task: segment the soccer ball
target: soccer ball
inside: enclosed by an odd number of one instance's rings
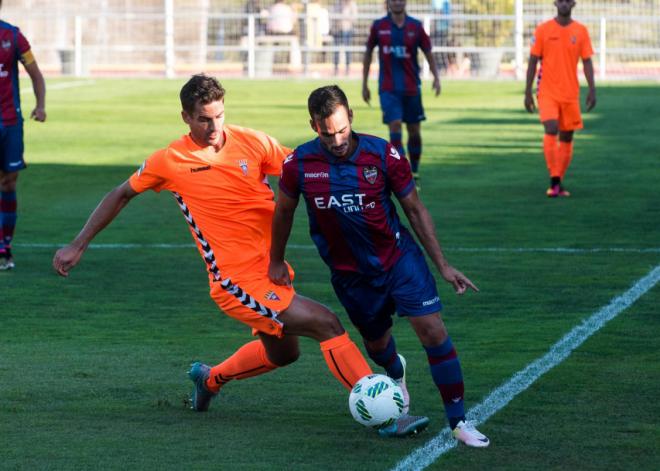
[[[361,378],[354,386],[349,396],[349,409],[354,419],[361,424],[370,427],[378,428],[392,424],[399,418],[402,412],[404,403],[402,390],[392,378],[381,374],[373,374]]]

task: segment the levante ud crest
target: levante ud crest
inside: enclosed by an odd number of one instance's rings
[[[378,176],[378,171],[376,166],[365,166],[363,169],[363,175],[367,182],[371,184],[374,184]]]

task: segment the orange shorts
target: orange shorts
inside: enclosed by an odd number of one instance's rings
[[[281,286],[273,283],[265,272],[252,277],[238,277],[232,281],[232,287],[224,288],[221,282],[212,282],[210,293],[212,298],[220,308],[229,316],[253,328],[253,333],[261,332],[278,337],[283,337],[283,324],[277,317],[277,313],[287,309],[296,293],[293,286]],[[289,273],[292,281],[294,277],[294,272],[289,264]]]
[[[584,128],[581,115],[579,101],[560,102],[550,97],[538,96],[538,105],[540,117],[540,121],[543,122],[550,120],[559,120],[559,130],[564,131],[570,131]]]

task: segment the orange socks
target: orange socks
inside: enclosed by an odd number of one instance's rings
[[[255,376],[271,371],[278,367],[268,360],[265,349],[261,341],[255,340],[244,345],[237,350],[234,354],[218,365],[211,368],[209,377],[206,383],[207,388],[211,391],[217,393],[224,384],[233,379],[243,379]]]
[[[559,141],[558,156],[560,164],[559,173],[558,175],[563,179],[566,171],[570,164],[572,158],[573,152],[573,141],[567,142]]]
[[[558,149],[557,142],[558,140],[556,135],[544,134],[543,143],[544,154],[548,170],[551,177],[556,177],[560,176],[561,167],[559,158],[558,153]]]
[[[328,366],[332,373],[349,392],[355,383],[363,377],[372,373],[372,371],[359,349],[349,337],[346,331],[343,334],[327,340],[320,343],[321,350]]]

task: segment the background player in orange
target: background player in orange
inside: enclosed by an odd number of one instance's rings
[[[334,314],[321,304],[296,294],[292,286],[279,286],[268,280],[269,251],[271,239],[271,224],[275,205],[272,192],[265,175],[280,175],[283,161],[290,150],[262,132],[225,124],[224,89],[215,78],[199,74],[192,77],[181,89],[182,116],[191,132],[152,154],[132,176],[105,196],[75,239],[55,254],[53,265],[58,274],[66,276],[79,261],[92,239],[116,217],[125,205],[137,195],[149,189],[170,191],[180,206],[208,270],[211,296],[226,314],[253,328],[259,339],[247,343],[226,360],[211,368],[201,363],[194,363],[188,374],[195,384],[191,400],[193,410],[206,411],[211,400],[228,381],[259,375],[294,362],[299,356],[298,335],[317,339],[330,370],[345,388],[349,389],[362,377],[371,373],[371,369]]]
[[[18,61],[22,63],[31,80],[37,104],[29,116],[37,121],[42,122],[46,120],[45,103],[45,81],[31,51],[30,44],[17,27],[6,22],[0,21],[0,100],[0,271],[12,269],[15,265],[11,250],[11,244],[16,223],[17,211],[16,184],[19,171],[27,167],[23,158],[23,120],[20,104],[19,77]]]
[[[573,134],[575,130],[583,128],[579,102],[579,86],[577,74],[578,59],[582,58],[584,73],[589,89],[586,101],[587,112],[596,106],[596,95],[593,66],[591,58],[593,51],[588,31],[585,26],[571,18],[571,12],[576,3],[572,0],[555,0],[554,4],[558,10],[556,17],[539,25],[533,35],[527,74],[524,105],[531,114],[535,109],[532,88],[538,62],[541,61],[537,86],[539,114],[545,131],[543,144],[544,154],[550,177],[550,186],[546,193],[548,197],[571,196],[563,185],[563,178],[573,155]]]

